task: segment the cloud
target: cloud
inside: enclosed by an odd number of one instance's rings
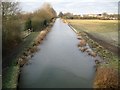
[[[84,2],[63,2],[56,5],[52,5],[55,7],[56,11],[71,12],[80,14],[81,13],[100,13],[104,12],[113,13],[117,13],[117,9],[115,9],[119,6],[117,6],[117,2],[86,2],[88,3]]]
[[[43,3],[48,1],[49,2],[50,2],[53,7],[57,12],[58,14],[60,11],[65,12],[71,12],[76,14],[87,13],[100,13],[104,12],[113,13],[117,13],[118,3],[116,2],[96,2],[98,0],[93,0],[94,2],[82,2],[78,0],[79,1],[71,0],[66,0],[66,2],[62,0],[39,0],[39,2],[23,2],[21,7],[23,7],[21,8],[25,11],[30,12],[34,10],[35,10],[41,6],[42,6]],[[84,0],[87,1],[91,1],[89,0]],[[38,0],[34,0],[36,1]]]
[[[60,2],[58,3],[63,2],[119,2],[119,0],[2,0],[2,2],[8,1],[7,2],[13,1],[26,2]]]
[[[99,13],[104,12],[113,13],[117,13],[118,11],[118,1],[120,0],[1,0],[4,1],[17,1],[22,2],[21,5],[22,10],[24,11],[31,12],[37,9],[38,8],[40,8],[44,2],[48,2],[51,3],[51,4],[56,11],[58,12],[62,11],[63,12],[68,12],[79,13],[77,14],[82,13]]]

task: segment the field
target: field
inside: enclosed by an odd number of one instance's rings
[[[119,45],[118,44],[118,21],[116,20],[67,20],[67,22],[69,22],[76,30],[80,31],[84,31],[88,33],[96,38],[98,38],[105,41],[106,42],[107,42],[115,46]]]

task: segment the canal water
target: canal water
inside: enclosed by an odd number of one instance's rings
[[[40,48],[40,51],[39,51],[29,60],[29,64],[24,66],[22,69],[22,71],[20,77],[19,88],[92,88],[93,84],[93,80],[95,75],[95,71],[94,64],[95,66],[94,59],[94,58],[90,56],[86,53],[81,52],[78,48],[77,45],[79,42],[76,35],[74,31],[72,31],[70,27],[67,24],[63,23],[61,19],[57,19],[51,30],[47,35],[42,44],[41,44],[37,47]]]

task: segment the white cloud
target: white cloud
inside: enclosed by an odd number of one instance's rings
[[[2,0],[3,2],[6,1],[8,2],[13,1],[26,2],[60,2],[58,3],[63,2],[119,2],[119,0]]]
[[[101,1],[99,0],[100,1],[96,0],[75,0],[77,1],[73,0],[25,0],[24,1],[21,5],[21,7],[23,11],[31,12],[37,9],[38,8],[40,8],[44,2],[50,2],[54,9],[59,13],[60,11],[65,12],[80,13],[100,13],[105,11],[110,12],[112,13],[117,12],[117,3],[109,2],[107,2],[108,0],[101,0]],[[117,1],[119,0],[114,0],[114,2]],[[23,1],[24,0],[19,0],[19,1]],[[108,1],[112,1],[110,0]],[[106,2],[102,2],[104,1]]]

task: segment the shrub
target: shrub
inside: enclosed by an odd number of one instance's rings
[[[101,67],[99,68],[98,68],[96,76],[94,82],[94,88],[118,88],[118,84],[119,86],[118,81],[119,77],[118,76],[118,72],[112,68],[108,67],[103,67],[105,68]]]
[[[50,23],[55,16],[56,18],[56,13],[52,7],[48,4],[44,4],[44,6],[40,9],[39,9],[33,13],[32,21],[33,29],[37,31],[40,31]]]
[[[3,29],[2,27],[3,33],[3,39],[2,37],[3,41],[2,39],[3,43],[3,53],[6,52],[6,51],[11,49],[21,42],[22,38],[21,40],[21,27],[19,21],[13,20],[9,20],[11,21],[7,21],[3,22]]]

